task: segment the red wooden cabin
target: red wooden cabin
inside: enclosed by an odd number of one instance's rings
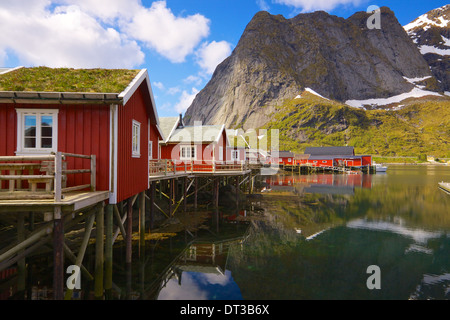
[[[275,153],[274,156],[273,154],[274,158],[272,161],[281,165],[294,165],[294,160],[295,154],[290,151],[279,151],[277,157]]]
[[[305,154],[309,155],[309,157],[299,160],[297,163],[301,165],[306,164],[318,167],[331,167],[336,166],[355,167],[372,166],[372,157],[369,155],[355,155],[354,148],[352,147],[307,147],[305,150]]]
[[[170,133],[168,133],[160,143],[161,149],[161,159],[170,159],[179,162],[192,162],[200,164],[223,163],[227,160],[227,148],[230,146],[224,125],[188,126],[184,126],[182,121],[172,121],[172,128],[169,132],[167,126],[165,131]],[[161,122],[165,123],[170,121],[170,119],[164,118],[160,118]]]
[[[158,142],[161,136],[158,117],[147,70],[65,69],[41,68],[16,68],[0,74],[0,133],[0,156],[14,156],[47,155],[57,152],[96,156],[96,191],[110,191],[109,203],[117,203],[149,188],[149,158],[158,157]],[[89,183],[90,176],[86,174],[80,175],[67,175],[67,186]],[[67,158],[67,168],[78,168],[84,164],[85,159]]]

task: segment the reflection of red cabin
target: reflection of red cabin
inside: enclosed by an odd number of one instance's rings
[[[284,176],[280,175],[267,177],[265,181],[267,185],[274,186],[294,186],[295,184],[306,185],[324,185],[337,187],[348,186],[355,187],[372,188],[372,176],[365,174],[347,174],[343,175],[329,174],[313,174],[311,175],[286,175]]]
[[[175,123],[173,128],[160,144],[161,146],[161,159],[170,159],[182,162],[185,161],[191,161],[209,163],[213,161],[221,163],[227,161],[227,150],[230,146],[224,125],[218,126],[211,125],[203,126],[186,126],[180,121]],[[161,118],[161,122],[165,122],[165,118]]]
[[[21,86],[33,89],[37,82],[40,86],[34,91],[16,91],[3,86],[4,91],[0,91],[0,156],[13,156],[48,155],[53,152],[60,152],[84,155],[96,155],[96,191],[110,191],[110,203],[117,203],[147,189],[149,184],[148,174],[150,157],[157,155],[160,133],[158,125],[158,118],[147,70],[63,69],[37,68],[16,68],[0,75],[0,80],[4,77],[11,77],[21,82]],[[90,184],[90,174],[67,175],[67,186]],[[116,93],[96,88],[97,83],[103,81],[107,84],[118,80],[125,81],[123,87]],[[62,79],[59,74],[64,74],[66,79],[75,79],[73,87],[78,91],[82,88],[84,92],[60,92]],[[67,157],[67,169],[85,167],[86,162],[91,160]],[[96,79],[91,83],[83,83],[83,77],[77,77],[80,73],[91,75],[90,79]]]

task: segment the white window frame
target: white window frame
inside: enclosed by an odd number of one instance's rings
[[[58,117],[59,109],[26,109],[16,108],[17,116],[17,146],[16,155],[30,155],[49,154],[53,152],[57,152],[58,140]],[[36,148],[25,148],[25,144],[24,141],[25,137],[24,133],[25,127],[25,123],[24,123],[26,115],[36,115]],[[52,128],[52,148],[40,148],[41,140],[41,122],[40,120],[42,116],[51,116],[53,121]]]
[[[224,148],[221,146],[219,146],[219,161],[223,161],[224,160],[223,156]]]
[[[135,120],[132,120],[132,146],[132,157],[135,158],[140,158],[141,154],[140,152],[141,130],[141,123]],[[135,145],[135,140],[137,143],[137,145]],[[135,139],[136,136],[136,141]]]
[[[292,162],[292,158],[288,158],[288,162]]]
[[[197,150],[196,146],[186,145],[182,146],[180,146],[180,160],[196,160],[197,158]],[[186,151],[184,153],[185,155],[183,157],[183,150],[188,150]],[[192,151],[194,151],[194,156],[192,156]]]
[[[231,158],[233,161],[237,161],[240,160],[240,150],[232,150]]]
[[[153,141],[149,141],[149,148],[148,152],[149,160],[152,160],[153,158]]]

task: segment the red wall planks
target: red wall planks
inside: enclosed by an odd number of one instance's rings
[[[16,108],[37,109],[59,109],[58,118],[58,151],[72,153],[89,155],[94,154],[97,156],[97,190],[109,190],[109,120],[110,116],[109,105],[57,105],[51,104],[47,105],[25,104],[0,104],[0,156],[14,156],[17,148],[17,115]],[[82,175],[68,175],[67,187],[76,184],[90,184],[90,174],[84,174]],[[90,167],[89,160],[76,159],[69,157],[67,161],[68,168],[86,168]]]
[[[143,85],[138,89],[126,104],[125,106],[119,106],[118,115],[118,137],[117,192],[117,202],[120,202],[147,189],[149,181],[148,174],[148,116],[143,93]],[[140,157],[132,157],[132,136],[133,120],[140,122]],[[158,145],[157,138],[152,137],[154,145]]]

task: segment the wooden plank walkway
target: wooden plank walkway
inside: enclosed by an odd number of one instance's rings
[[[53,212],[55,207],[60,206],[63,213],[78,211],[109,199],[109,191],[97,191],[93,192],[89,191],[78,191],[66,193],[62,201],[56,201],[53,199],[31,199],[27,200],[22,199],[8,200],[0,200],[0,213],[5,212],[25,212],[29,211],[38,212]],[[24,195],[29,192],[23,191]]]

